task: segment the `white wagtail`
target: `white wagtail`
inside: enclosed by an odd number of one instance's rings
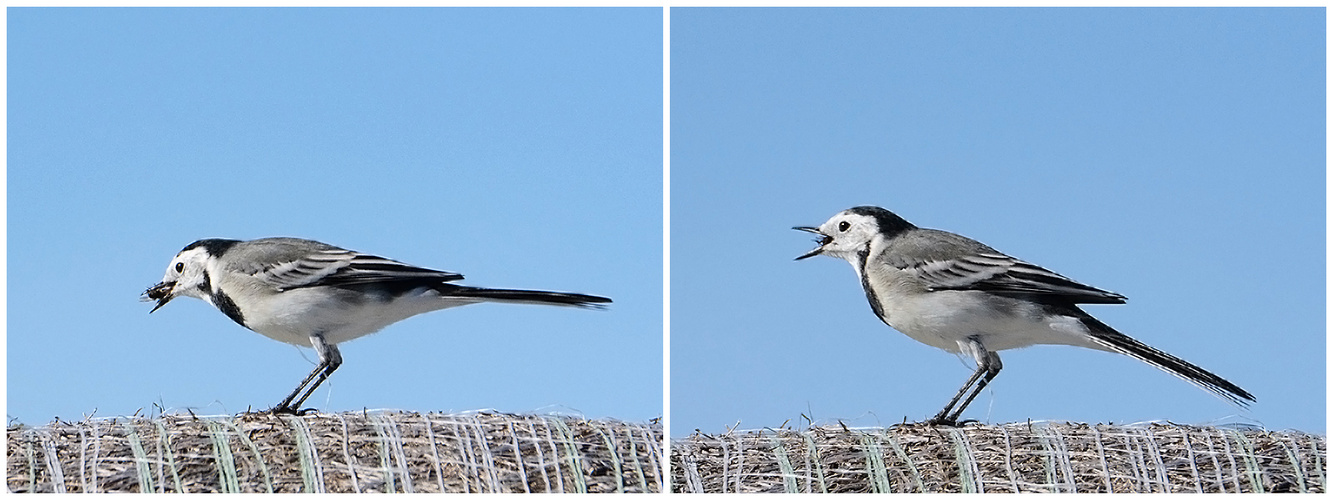
[[[874,313],[886,324],[920,342],[953,353],[961,353],[974,358],[978,368],[958,392],[928,424],[955,425],[964,409],[1003,368],[997,351],[1041,344],[1071,345],[1128,355],[1171,373],[1242,407],[1255,400],[1254,395],[1202,368],[1144,344],[1111,328],[1078,308],[1078,304],[1123,304],[1125,296],[1084,285],[1045,269],[1013,258],[975,240],[954,233],[917,227],[886,209],[863,205],[840,212],[819,227],[794,227],[818,235],[818,247],[796,259],[800,260],[821,254],[848,260],[858,276]],[[954,408],[975,383],[975,389]]]
[[[296,389],[271,410],[276,413],[299,413],[298,408],[343,361],[336,345],[374,332],[409,317],[436,310],[483,302],[525,303],[598,308],[612,299],[573,293],[469,287],[451,283],[464,277],[459,274],[417,267],[381,257],[359,253],[315,241],[292,238],[269,238],[253,240],[205,239],[189,244],[172,259],[162,281],[146,290],[142,300],[158,302],[150,314],[180,295],[206,300],[238,324],[277,341],[314,348],[320,362]]]

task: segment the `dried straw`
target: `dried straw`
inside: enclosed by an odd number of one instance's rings
[[[19,426],[8,428],[8,487],[12,492],[655,492],[663,490],[662,426],[568,417],[474,413],[454,415],[387,412],[314,414],[302,417],[259,414],[213,417],[170,415],[157,418],[92,419],[74,423],[61,421],[38,427]]]
[[[1321,436],[1295,432],[1270,432],[1246,428],[1210,427],[1155,424],[1123,426],[1041,422],[955,428],[908,425],[868,429],[817,427],[802,431],[779,429],[731,432],[721,435],[696,434],[672,443],[672,487],[675,492],[1117,492],[1323,492],[1326,488],[1326,440]]]

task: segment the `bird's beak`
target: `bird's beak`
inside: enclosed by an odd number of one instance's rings
[[[820,238],[816,240],[819,244],[819,246],[809,252],[798,257],[794,260],[801,260],[821,254],[825,245],[826,245],[833,241],[833,238],[820,232],[818,228],[812,227],[793,227],[794,230],[804,231],[818,235]]]
[[[150,311],[150,314],[161,308],[173,299],[175,295],[172,293],[177,282],[173,281],[164,281],[153,286],[147,289],[141,298],[144,301],[150,301],[154,300],[158,301],[157,305]]]

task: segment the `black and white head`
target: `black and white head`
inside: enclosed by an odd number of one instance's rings
[[[156,300],[157,304],[150,312],[156,311],[178,296],[184,296],[198,298],[211,303],[212,287],[208,269],[209,263],[235,240],[225,240],[209,239],[196,241],[187,246],[172,259],[161,282],[149,288],[144,292],[142,300],[149,301]]]
[[[858,206],[838,213],[818,227],[794,227],[794,229],[812,233],[820,236],[816,241],[819,246],[795,260],[800,260],[819,255],[824,255],[854,261],[858,252],[865,251],[869,243],[877,237],[890,238],[915,226],[889,211],[879,207],[869,206]]]

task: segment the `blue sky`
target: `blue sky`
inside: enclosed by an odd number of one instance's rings
[[[346,363],[306,404],[328,410],[388,408],[422,411],[556,412],[639,421],[662,416],[662,132],[662,10],[642,9],[14,9],[8,10],[8,289],[7,348],[7,416],[25,423],[149,412],[157,404],[171,411],[224,414],[274,406],[313,368],[313,351],[283,344],[241,328],[201,301],[181,298],[150,316],[138,294],[159,280],[175,252],[200,237],[300,236],[467,276],[463,284],[582,292],[614,298],[608,311],[486,304],[421,315],[340,347]]]
[[[821,424],[886,425],[932,417],[971,373],[971,363],[898,334],[874,317],[848,263],[826,257],[792,262],[815,244],[791,226],[820,224],[840,210],[863,204],[884,206],[918,225],[958,232],[1079,281],[1127,295],[1129,304],[1085,308],[1120,331],[1217,373],[1255,394],[1259,402],[1246,412],[1170,375],[1125,356],[1058,345],[1000,352],[1005,369],[963,416],[994,423],[1042,419],[1126,423],[1160,419],[1181,423],[1244,423],[1325,433],[1325,20],[1323,9],[671,9],[671,359],[672,435],[807,424],[802,414]]]

